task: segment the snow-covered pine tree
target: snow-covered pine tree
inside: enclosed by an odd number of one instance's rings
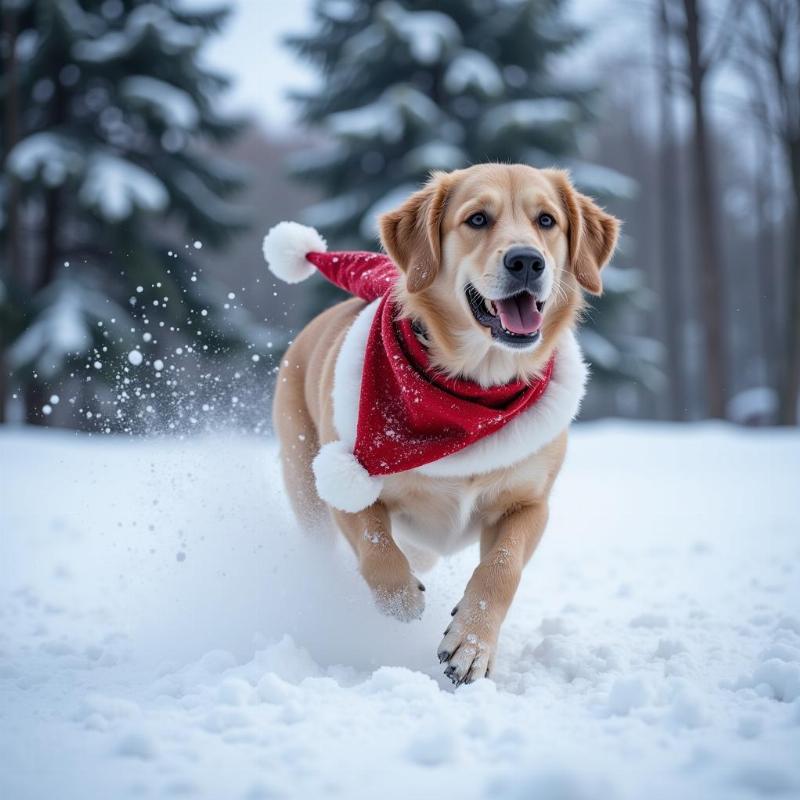
[[[114,358],[129,348],[126,320],[141,318],[145,306],[151,327],[181,328],[189,314],[209,305],[192,277],[190,238],[215,246],[243,223],[239,211],[225,199],[242,183],[237,171],[214,155],[210,148],[237,133],[239,122],[219,115],[216,104],[228,81],[204,65],[198,55],[208,37],[218,30],[228,14],[226,7],[199,11],[174,0],[3,0],[0,105],[5,111],[0,138],[0,272],[7,307],[13,298],[14,313],[0,314],[4,321],[6,367],[15,369],[14,382],[24,386],[28,421],[41,422],[46,387],[92,358],[93,351],[107,354],[94,377],[95,384],[115,380]],[[213,339],[216,333],[199,314],[192,335]],[[108,319],[117,319],[117,329],[110,330]]]
[[[310,34],[290,38],[288,45],[318,68],[322,80],[312,91],[294,93],[303,121],[320,130],[331,142],[326,148],[300,154],[292,166],[296,175],[321,187],[326,199],[307,210],[306,221],[320,229],[336,247],[375,248],[377,215],[397,205],[435,169],[449,170],[488,160],[568,167],[580,188],[603,201],[615,195],[630,196],[636,188],[628,177],[581,159],[580,138],[586,133],[596,93],[593,87],[565,78],[563,70],[553,70],[554,62],[584,35],[567,17],[561,0],[319,0],[314,5],[315,26]],[[604,372],[619,379],[643,378],[635,368],[640,358],[629,349],[631,340],[615,330],[614,317],[602,307],[614,305],[615,281],[591,318],[594,336],[586,339],[587,352],[597,349],[604,359]],[[322,289],[324,303],[334,296],[326,287]]]

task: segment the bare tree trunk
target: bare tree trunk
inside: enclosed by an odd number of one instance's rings
[[[706,379],[708,411],[712,418],[725,418],[727,382],[727,369],[724,336],[724,281],[719,244],[713,174],[706,124],[705,79],[706,72],[701,55],[701,23],[697,0],[683,0],[686,22],[685,34],[689,63],[689,80],[694,119],[693,149],[694,157],[694,189],[697,220],[697,249],[700,262],[703,317],[705,329]]]
[[[656,30],[656,45],[659,75],[660,154],[659,252],[660,287],[662,298],[662,329],[666,346],[669,390],[669,418],[679,420],[686,418],[687,406],[685,387],[683,334],[685,319],[683,313],[685,297],[680,262],[679,243],[681,239],[677,210],[680,204],[677,194],[678,163],[673,103],[674,92],[669,44],[671,33],[666,0],[659,0]]]
[[[5,409],[6,405],[7,389],[7,372],[6,360],[4,352],[0,348],[0,424],[6,423],[6,413]]]
[[[787,251],[787,329],[785,379],[780,398],[779,422],[786,425],[797,425],[798,421],[797,407],[800,394],[800,140],[789,142],[788,153],[794,198],[794,207],[789,227],[790,231],[790,241]]]
[[[756,250],[754,257],[758,302],[754,304],[754,312],[758,314],[758,329],[760,340],[758,350],[762,359],[761,374],[764,385],[773,389],[779,386],[780,377],[773,361],[780,328],[776,320],[778,305],[775,282],[776,274],[775,266],[777,257],[774,234],[774,223],[771,217],[769,205],[774,192],[774,184],[772,179],[773,141],[768,131],[765,129],[758,132],[763,138],[759,148],[764,154],[763,160],[756,170],[755,183],[755,197],[758,220],[758,234],[755,240]]]
[[[59,253],[58,238],[61,222],[61,189],[57,188],[47,189],[45,204],[45,223],[42,257],[35,289],[38,293],[51,284],[55,276],[57,262]],[[46,394],[45,388],[38,376],[34,373],[29,379],[25,394],[26,420],[29,425],[48,425],[48,419],[42,412]]]
[[[37,275],[34,281],[34,292],[38,294],[49,286],[55,278],[60,253],[59,236],[62,224],[62,187],[55,187],[46,190],[43,220],[43,238],[42,254]],[[47,425],[49,420],[41,411],[46,397],[46,390],[39,377],[34,373],[29,380],[25,395],[26,420],[30,424]],[[52,123],[55,128],[61,125],[66,117],[66,99],[63,87],[57,81],[53,100]]]
[[[6,43],[6,56],[4,66],[6,89],[4,123],[4,143],[5,155],[9,153],[18,140],[18,105],[16,48],[17,32],[17,21],[16,12],[7,9],[3,14],[2,23],[3,32]],[[15,279],[21,272],[19,237],[19,191],[18,182],[12,175],[7,174],[6,222],[7,254],[10,278]],[[7,382],[7,362],[4,350],[4,344],[0,340],[0,423],[6,422]]]

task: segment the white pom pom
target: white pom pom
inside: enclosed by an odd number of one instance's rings
[[[342,441],[334,441],[323,446],[315,458],[312,465],[318,494],[328,504],[343,511],[354,513],[369,507],[379,498],[383,485],[383,478],[371,476]]]
[[[275,276],[288,283],[297,283],[311,276],[315,271],[315,266],[306,259],[306,254],[310,252],[326,252],[327,245],[323,237],[313,228],[294,222],[285,221],[273,226],[264,239],[262,249],[270,270]]]

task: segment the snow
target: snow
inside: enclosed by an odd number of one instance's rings
[[[41,297],[37,298],[42,307],[31,323],[10,347],[10,364],[15,367],[31,366],[45,378],[50,378],[60,372],[67,361],[88,352],[93,341],[90,329],[90,321],[107,318],[108,314],[121,311],[102,294],[72,281],[58,280],[44,291]]]
[[[22,180],[29,181],[40,175],[47,186],[61,186],[68,178],[85,173],[79,193],[80,201],[89,206],[97,207],[105,219],[111,222],[117,222],[130,216],[136,208],[148,211],[163,211],[169,200],[166,188],[158,178],[135,164],[110,153],[97,152],[87,159],[70,140],[59,134],[43,132],[29,136],[14,147],[9,156],[9,169]]]
[[[426,173],[432,170],[442,170],[449,171],[466,166],[469,162],[468,156],[461,148],[443,141],[432,141],[410,151],[404,159],[404,166],[410,173]]]
[[[603,270],[602,275],[604,285],[606,289],[620,294],[629,293],[635,293],[643,289],[646,285],[643,277],[640,271],[635,269],[622,268],[610,265]]]
[[[800,542],[797,489],[800,473],[800,433],[742,429],[721,425],[666,426],[610,422],[577,426],[555,491],[548,530],[526,573],[502,633],[494,679],[453,690],[435,659],[436,644],[479,554],[473,548],[425,573],[428,606],[421,621],[403,624],[377,614],[342,541],[299,529],[287,509],[272,441],[234,437],[128,439],[6,429],[0,432],[0,463],[12,465],[0,485],[0,796],[17,799],[100,797],[297,798],[432,797],[603,800],[793,797],[800,791]]]
[[[576,184],[584,191],[593,196],[611,196],[628,199],[633,199],[637,195],[638,186],[635,180],[613,169],[583,161],[570,161],[567,165]]]
[[[329,116],[327,123],[330,130],[334,135],[345,136],[353,138],[367,138],[380,137],[390,142],[398,140],[402,135],[402,119],[395,108],[385,102],[382,98],[376,102],[354,109],[333,114]]]
[[[327,0],[322,7],[323,14],[331,19],[340,22],[346,22],[353,19],[357,14],[359,9],[353,0]]]
[[[764,386],[756,386],[739,392],[730,399],[727,406],[727,414],[730,419],[743,424],[761,419],[768,419],[774,415],[778,407],[778,399],[777,394],[773,388]]]
[[[86,177],[80,190],[79,195],[81,202],[90,207],[95,207],[107,221],[114,223],[130,217],[136,210],[155,212],[164,210],[170,200],[166,187],[158,178],[141,167],[129,161],[110,154],[101,153],[92,156],[88,164]]]
[[[20,63],[29,62],[35,55],[41,42],[41,36],[36,30],[28,29],[19,33],[16,42],[16,57]]]
[[[194,101],[188,93],[166,82],[145,76],[130,76],[123,80],[120,87],[121,95],[140,103],[151,109],[155,115],[167,125],[185,130],[193,130],[199,122],[199,111]]]
[[[379,60],[385,54],[386,42],[385,32],[378,26],[372,25],[359,32],[347,40],[342,47],[342,63],[352,69],[358,65]],[[346,76],[337,76],[339,80],[346,80]]]
[[[52,187],[60,186],[71,176],[79,173],[83,166],[83,159],[79,150],[70,140],[60,134],[48,132],[40,132],[31,135],[16,144],[8,156],[8,165],[11,172],[24,181],[30,181],[40,173],[45,184]]]
[[[571,124],[578,121],[578,110],[574,103],[567,100],[548,98],[541,99],[519,100],[498,105],[483,121],[485,135],[490,138],[509,132],[519,135],[519,129],[525,130]]]
[[[398,84],[387,89],[379,99],[365,106],[332,114],[327,119],[326,125],[333,135],[359,139],[381,138],[390,144],[399,141],[403,136],[409,124],[428,125],[442,117],[440,111],[428,96],[408,85]]]
[[[580,336],[581,343],[587,358],[590,362],[607,370],[611,370],[617,367],[621,361],[622,355],[618,348],[609,340],[595,331],[587,328],[581,331]]]
[[[346,223],[356,217],[363,208],[365,200],[364,194],[358,192],[349,192],[330,199],[318,202],[307,207],[302,214],[302,219],[311,226],[320,228],[337,227]]]
[[[375,239],[379,236],[378,219],[382,214],[395,210],[405,202],[411,194],[420,188],[415,184],[400,184],[392,189],[376,201],[363,213],[359,229],[360,234],[365,238]]]
[[[492,97],[500,95],[504,87],[504,82],[500,71],[486,55],[476,50],[464,49],[452,60],[445,73],[444,81],[445,89],[452,94],[459,94],[468,89],[475,89],[487,96]]]
[[[239,208],[222,200],[208,188],[206,184],[195,173],[185,170],[177,175],[175,183],[181,193],[191,200],[192,204],[205,215],[218,222],[234,226],[242,223],[243,216]]]
[[[198,27],[185,25],[177,21],[171,12],[152,3],[142,3],[125,17],[125,27],[121,30],[113,30],[78,41],[72,46],[72,55],[79,61],[94,63],[102,63],[128,56],[148,36],[156,37],[160,43],[160,48],[166,55],[176,55],[196,47],[202,42],[203,31]]]
[[[134,366],[140,366],[143,360],[143,356],[141,352],[137,350],[131,350],[128,354],[127,358],[130,364]]]
[[[412,56],[419,64],[428,66],[440,62],[445,53],[461,42],[461,32],[455,21],[447,15],[436,11],[408,11],[395,2],[382,2],[377,11],[377,16],[389,27],[393,34],[406,44]]]

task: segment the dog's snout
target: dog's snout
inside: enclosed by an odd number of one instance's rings
[[[545,261],[543,256],[538,249],[527,247],[512,247],[506,253],[503,260],[504,266],[511,272],[516,274],[520,279],[525,280],[528,276],[537,277],[541,274],[545,267]]]

